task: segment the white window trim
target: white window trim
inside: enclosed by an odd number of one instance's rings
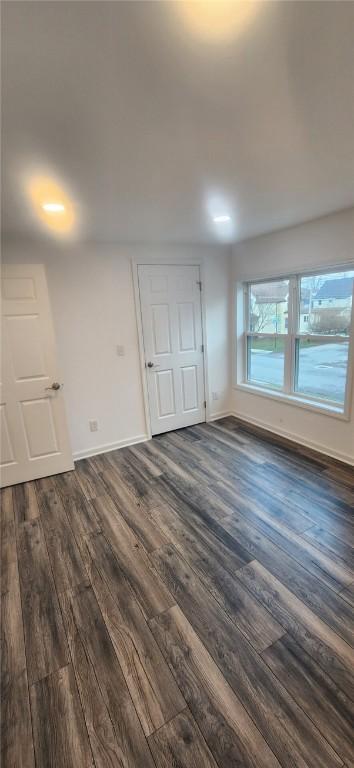
[[[353,377],[354,337],[354,284],[353,291],[351,325],[349,339],[348,362],[345,397],[343,407],[332,401],[315,398],[292,391],[291,387],[294,380],[295,352],[294,346],[297,338],[319,338],[323,341],[330,343],[334,340],[344,341],[344,336],[336,336],[326,337],[320,334],[316,335],[303,333],[299,333],[299,326],[300,314],[296,309],[299,305],[298,298],[300,276],[309,276],[321,273],[328,274],[354,269],[354,264],[350,263],[328,267],[323,265],[309,271],[302,269],[296,274],[273,274],[259,278],[252,276],[235,284],[233,329],[236,329],[236,343],[234,344],[233,389],[257,395],[346,421],[350,420],[351,401]],[[288,362],[284,369],[287,373],[287,380],[284,380],[284,390],[280,391],[265,386],[247,381],[247,336],[273,336],[268,333],[252,333],[248,331],[248,319],[247,315],[249,304],[248,292],[250,283],[265,282],[278,279],[289,279],[289,289],[295,293],[289,307],[288,334],[277,334],[278,337],[288,338],[290,343],[286,345],[284,354],[289,357]],[[295,317],[290,316],[293,308]]]

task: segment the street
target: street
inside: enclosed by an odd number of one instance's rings
[[[302,393],[335,401],[340,403],[344,402],[346,375],[348,352],[348,343],[336,344],[326,343],[321,345],[301,348],[299,355],[299,369],[297,390]],[[251,380],[270,384],[276,387],[281,387],[283,383],[284,353],[258,350],[251,353]]]

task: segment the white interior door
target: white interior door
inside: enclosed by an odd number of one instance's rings
[[[1,280],[2,306],[2,369],[0,411],[1,465],[1,487],[73,469],[73,460],[69,442],[61,382],[57,367],[54,335],[45,273],[42,265],[3,265]]]
[[[140,265],[138,270],[144,345],[151,426],[152,435],[205,421],[205,406],[203,348],[201,312],[201,299],[199,267],[194,266],[162,265]]]

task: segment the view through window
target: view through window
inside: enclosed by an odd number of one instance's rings
[[[349,365],[349,347],[351,330],[354,269],[337,272],[324,272],[313,275],[302,275],[273,280],[248,283],[246,287],[247,330],[246,335],[246,382],[263,388],[297,395],[306,399],[344,407]]]

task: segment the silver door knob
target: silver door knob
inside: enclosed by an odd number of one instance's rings
[[[52,390],[56,391],[60,389],[61,388],[61,384],[58,382],[53,382],[51,386],[44,388],[47,390]]]

